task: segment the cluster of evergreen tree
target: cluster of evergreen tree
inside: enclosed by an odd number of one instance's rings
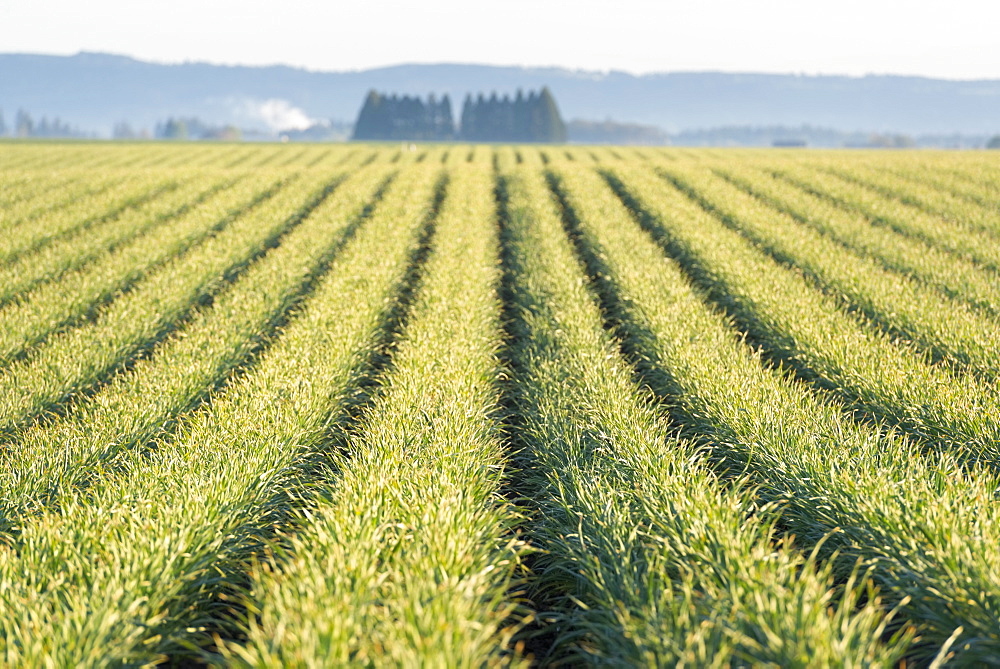
[[[475,100],[470,96],[466,97],[463,106],[460,138],[471,141],[530,142],[563,143],[567,138],[566,126],[560,115],[555,100],[548,88],[544,87],[539,93],[532,91],[526,96],[519,90],[513,99],[506,95],[499,99],[494,92],[487,100],[481,93]]]
[[[154,132],[154,137],[158,139],[185,140],[191,140],[214,139],[232,141],[239,141],[242,137],[242,132],[234,126],[215,126],[196,117],[169,117],[165,122],[157,123]],[[115,132],[115,137],[125,139],[130,137],[124,134],[119,135],[117,126]]]
[[[532,91],[526,97],[520,89],[512,100],[507,94],[500,99],[495,92],[487,98],[480,94],[474,99],[471,95],[466,96],[463,106],[460,131],[456,132],[449,96],[445,95],[438,102],[432,94],[425,103],[419,97],[384,95],[373,90],[368,93],[355,125],[352,138],[356,140],[426,140],[437,141],[457,138],[470,141],[519,142],[538,142],[561,143],[567,140],[567,131],[551,92],[546,86],[539,92]]]
[[[449,140],[454,138],[455,130],[450,99],[446,93],[439,102],[432,93],[425,102],[418,97],[392,95],[387,97],[373,90],[368,93],[355,125],[352,138],[357,140]]]
[[[15,117],[13,127],[9,129],[0,111],[0,136],[12,135],[18,137],[73,138],[86,136],[86,134],[57,117],[50,119],[44,116],[36,122],[26,110],[19,109]]]

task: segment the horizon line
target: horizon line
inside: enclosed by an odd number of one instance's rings
[[[924,74],[905,74],[889,72],[867,72],[863,74],[856,74],[829,72],[807,72],[755,70],[730,70],[715,68],[700,69],[654,70],[638,72],[615,68],[601,70],[563,65],[539,65],[449,61],[408,61],[358,68],[332,69],[319,69],[308,66],[277,62],[266,64],[255,64],[215,61],[202,59],[164,60],[143,58],[129,54],[106,51],[78,50],[74,53],[32,52],[28,51],[0,51],[0,56],[36,56],[58,58],[70,58],[82,56],[105,56],[128,59],[140,63],[163,66],[203,65],[218,67],[261,69],[285,68],[319,74],[355,74],[395,68],[422,66],[454,66],[481,67],[502,69],[513,68],[528,70],[559,70],[572,73],[605,77],[615,75],[623,75],[635,78],[691,74],[712,74],[766,76],[785,76],[809,78],[842,78],[851,79],[878,78],[904,78],[971,83],[1000,81],[1000,76],[992,78],[974,77],[970,78],[933,76]]]

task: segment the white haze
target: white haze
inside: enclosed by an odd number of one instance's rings
[[[262,122],[272,131],[277,132],[292,130],[304,130],[318,123],[316,119],[311,118],[305,111],[286,100],[277,98],[273,98],[265,100],[244,100],[241,105],[241,114],[255,121]]]
[[[1000,49],[997,45],[1000,1],[968,0],[902,2],[898,0],[571,0],[457,0],[336,2],[255,0],[0,0],[0,51],[69,54],[82,50],[118,53],[161,62],[207,61],[215,63],[264,65],[282,63],[318,70],[347,70],[411,62],[449,62],[512,65],[557,65],[574,69],[650,72],[708,70],[844,74],[886,73],[958,78],[1000,78]]]

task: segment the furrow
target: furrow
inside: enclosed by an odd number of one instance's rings
[[[496,228],[490,198],[492,179],[487,167],[454,172],[437,222],[434,243],[382,395],[375,400],[347,444],[328,498],[313,511],[310,521],[290,542],[291,556],[259,574],[253,593],[257,615],[248,628],[248,643],[228,646],[225,652],[235,665],[274,666],[360,663],[375,666],[430,666],[473,667],[524,664],[516,648],[511,647],[513,604],[507,599],[520,547],[510,530],[517,517],[499,497],[506,461],[497,418],[497,351],[500,341]]]
[[[7,367],[13,361],[25,358],[38,346],[54,335],[70,327],[99,316],[103,308],[126,295],[147,276],[154,274],[174,258],[181,257],[223,231],[236,220],[257,208],[277,193],[282,185],[273,179],[252,178],[243,180],[234,187],[223,191],[181,217],[117,248],[99,262],[62,276],[59,281],[42,284],[0,309],[0,366]]]
[[[216,295],[274,247],[332,192],[340,178],[320,180],[314,177],[282,190],[246,215],[238,217],[220,233],[188,253],[173,259],[102,311],[94,321],[49,339],[28,358],[9,367],[0,379],[0,396],[6,399],[0,407],[0,432],[8,433],[41,414],[57,411],[77,394],[89,392],[138,358],[148,354],[156,344],[185,323],[199,305],[210,304]]]
[[[802,378],[843,401],[850,412],[902,428],[909,437],[932,449],[951,451],[963,459],[1000,466],[1000,426],[984,419],[984,415],[1000,415],[1000,401],[993,386],[957,376],[946,368],[930,364],[923,353],[863,327],[842,309],[839,301],[814,289],[808,280],[754,248],[679,191],[662,183],[643,183],[641,174],[632,174],[629,182],[618,182],[615,189],[636,212],[642,225],[672,259],[677,261],[710,302],[728,314],[774,366],[793,369]]]
[[[372,170],[354,175],[330,198],[319,205],[283,243],[226,290],[219,292],[212,305],[193,316],[191,322],[140,362],[59,419],[47,421],[23,431],[3,454],[4,467],[0,479],[0,523],[7,532],[15,531],[22,516],[49,506],[50,501],[99,482],[102,477],[121,468],[119,460],[134,458],[154,438],[163,439],[173,430],[181,414],[195,409],[235,374],[246,374],[309,297],[341,249],[355,235],[381,197],[391,177],[382,170]]]
[[[774,513],[760,508],[752,490],[722,485],[690,443],[672,437],[674,429],[632,380],[632,370],[619,356],[562,225],[556,205],[550,201],[541,174],[522,172],[504,180],[507,196],[507,271],[511,273],[515,425],[520,467],[533,513],[526,524],[526,533],[543,553],[533,564],[532,599],[548,603],[551,611],[540,613],[554,645],[540,661],[547,664],[595,664],[603,666],[729,666],[736,664],[791,666],[813,663],[820,666],[887,665],[903,654],[908,638],[881,642],[887,620],[876,598],[860,604],[865,595],[863,579],[852,580],[842,591],[834,591],[832,567],[801,555],[792,544],[774,537]],[[573,221],[565,225],[577,236]]]
[[[992,470],[963,466],[947,454],[918,455],[903,441],[850,421],[835,403],[820,401],[784,375],[763,368],[757,355],[733,334],[726,317],[707,309],[679,269],[631,218],[600,177],[588,171],[563,168],[553,177],[553,187],[570,209],[576,243],[609,319],[626,342],[636,369],[689,435],[701,442],[718,467],[751,474],[763,500],[782,505],[781,523],[804,549],[811,549],[832,562],[843,579],[855,571],[859,558],[879,585],[886,606],[899,606],[900,623],[913,626],[919,636],[906,658],[919,663],[951,661],[958,665],[993,664],[1000,649],[1000,587],[1000,509],[990,502],[1000,481]]]
[[[0,597],[12,615],[1,618],[0,655],[9,664],[78,666],[139,665],[190,660],[215,643],[211,633],[231,628],[238,606],[238,588],[255,561],[266,554],[266,543],[289,523],[290,506],[310,496],[316,474],[328,471],[349,405],[358,400],[371,357],[379,346],[414,249],[427,225],[426,216],[434,193],[435,171],[415,168],[397,178],[369,220],[345,246],[307,305],[250,373],[231,383],[219,397],[184,421],[175,437],[160,444],[151,457],[136,458],[122,473],[89,490],[85,500],[61,499],[59,512],[37,517],[18,538],[18,553],[0,553]]]

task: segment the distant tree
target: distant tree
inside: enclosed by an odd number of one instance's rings
[[[874,148],[911,148],[916,145],[913,138],[904,134],[886,134],[874,133],[869,135],[867,147]]]
[[[162,139],[168,139],[183,140],[189,138],[189,130],[187,122],[183,119],[170,117],[165,123],[157,125],[156,136]]]
[[[590,121],[577,119],[567,123],[567,139],[571,142],[587,144],[651,145],[663,145],[668,143],[668,135],[658,127],[637,124],[616,122],[609,119],[602,121]]]
[[[467,94],[464,100],[463,105],[460,123],[460,137],[464,139],[471,139],[475,136],[477,119],[476,118],[476,106],[473,101],[471,95]]]
[[[435,128],[436,138],[446,140],[455,138],[455,126],[452,111],[451,99],[447,93],[442,97],[435,114]]]
[[[15,120],[15,135],[18,137],[29,137],[33,135],[34,129],[34,123],[30,115],[27,111],[19,108]]]
[[[512,100],[509,95],[499,96],[493,91],[487,99],[481,93],[474,99],[468,95],[463,105],[460,138],[471,141],[540,142],[562,143],[566,141],[566,128],[550,91],[545,87],[540,93],[530,92],[526,97],[520,89]]]
[[[986,145],[986,149],[1000,149],[1000,135],[996,135],[990,139]]]
[[[227,126],[209,128],[202,132],[200,136],[201,139],[207,139],[225,141],[240,141],[242,138],[242,131],[234,125],[225,125]]]
[[[112,135],[113,139],[125,140],[134,139],[136,138],[136,134],[131,125],[126,121],[119,121],[113,126]]]
[[[440,103],[432,93],[425,102],[416,96],[394,94],[386,96],[371,89],[366,96],[354,127],[352,139],[357,140],[446,140],[454,137],[454,124],[452,115],[450,98],[445,94]]]
[[[2,110],[0,110],[0,137],[6,136],[7,132],[7,127],[3,115]]]
[[[555,100],[547,86],[542,88],[537,104],[537,124],[533,129],[533,141],[556,143],[565,143],[567,136],[565,124],[560,115]]]

